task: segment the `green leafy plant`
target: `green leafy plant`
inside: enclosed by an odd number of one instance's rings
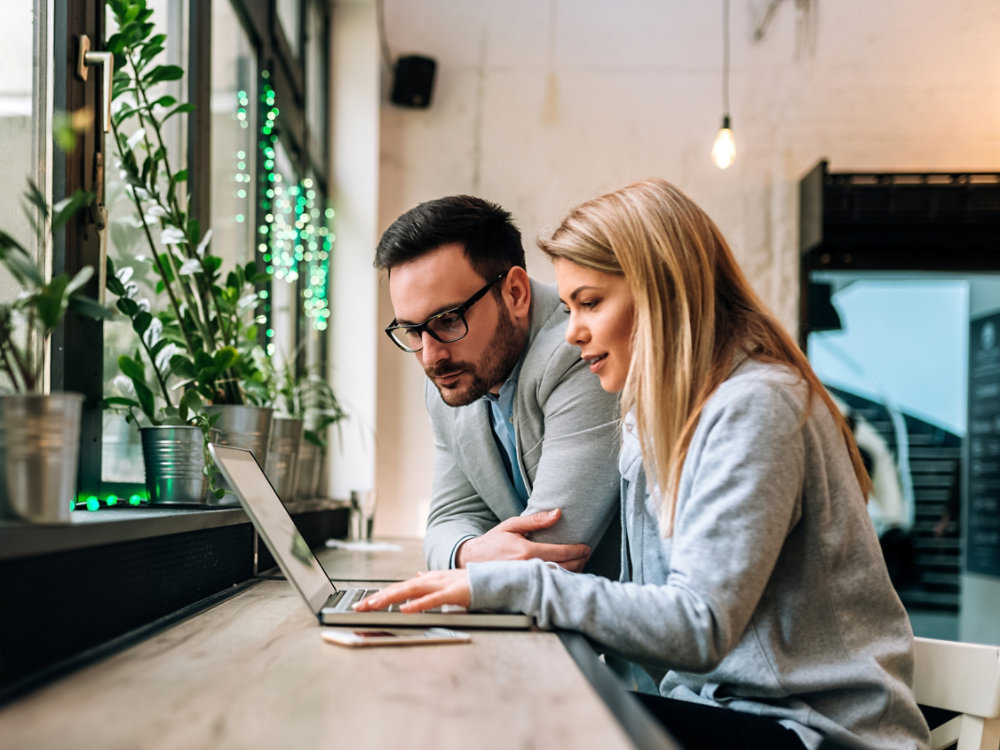
[[[128,395],[112,396],[104,399],[103,406],[123,414],[128,422],[143,426],[195,426],[201,431],[204,457],[204,470],[210,481],[210,492],[218,499],[225,491],[216,485],[217,471],[207,448],[211,438],[213,425],[220,418],[218,414],[211,415],[205,412],[201,394],[194,388],[182,389],[178,396],[172,397],[168,382],[171,378],[171,364],[177,345],[164,335],[165,325],[170,323],[169,312],[154,316],[150,311],[149,301],[139,297],[139,285],[131,280],[132,269],[128,267],[116,270],[113,260],[107,258],[107,289],[117,297],[115,305],[130,321],[141,346],[132,354],[118,356],[118,366],[132,393]],[[119,386],[119,391],[129,390]]]
[[[173,168],[163,133],[165,124],[173,117],[191,112],[194,105],[178,102],[174,96],[151,93],[161,83],[181,80],[184,71],[179,66],[157,64],[167,36],[156,32],[146,0],[108,0],[117,30],[106,42],[115,59],[112,126],[120,166],[138,224],[151,253],[156,274],[155,291],[167,298],[168,308],[159,315],[163,340],[177,345],[164,371],[154,366],[156,378],[175,375],[185,381],[188,409],[196,407],[191,391],[210,403],[244,404],[246,394],[243,384],[252,380],[256,370],[251,352],[258,346],[255,313],[259,300],[255,286],[270,279],[251,262],[223,274],[221,259],[210,252],[211,230],[202,231],[198,221],[191,216],[186,186],[188,171]],[[117,288],[108,288],[119,296],[119,309],[128,316],[141,340],[146,334],[153,315],[148,310],[134,311]],[[137,390],[137,400],[145,413],[150,400]],[[136,383],[137,369],[127,364],[129,378]],[[131,356],[122,361],[136,363]]]
[[[169,361],[176,348],[169,339],[163,336],[163,318],[154,316],[149,310],[149,301],[138,297],[138,285],[130,283],[131,269],[127,268],[116,271],[113,261],[108,258],[106,288],[117,297],[116,308],[130,320],[132,328],[139,340],[141,346],[132,354],[118,356],[118,366],[134,395],[109,397],[104,400],[105,406],[124,413],[128,422],[139,423],[143,421],[150,425],[179,425],[203,423],[209,427],[209,420],[201,418],[202,400],[196,389],[184,391],[178,396],[172,397],[168,381],[171,375]]]
[[[329,383],[321,377],[307,375],[297,381],[296,388],[305,426],[304,435],[305,439],[323,450],[327,447],[326,437],[327,428],[332,425],[336,425],[339,431],[341,421],[347,417]]]
[[[280,365],[275,365],[276,357],[263,357],[258,363],[258,378],[251,392],[255,392],[262,405],[271,406],[279,414],[304,421],[304,439],[325,450],[327,428],[342,421],[347,416],[328,381],[315,372],[305,369],[299,370],[286,357]]]
[[[50,337],[69,310],[88,317],[98,319],[110,317],[110,310],[81,293],[93,273],[92,267],[85,267],[72,276],[63,272],[47,281],[28,250],[8,233],[0,230],[0,262],[23,288],[23,292],[13,301],[0,304],[0,371],[6,374],[15,393],[41,393],[42,357],[38,355],[41,347]],[[90,204],[94,195],[83,191],[75,191],[71,196],[50,208],[42,191],[30,180],[25,200],[38,211],[26,210],[39,243],[48,235],[59,231],[79,209]]]

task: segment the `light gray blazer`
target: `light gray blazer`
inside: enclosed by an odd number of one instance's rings
[[[435,438],[432,496],[424,544],[426,561],[430,569],[449,569],[457,543],[469,537],[482,535],[501,521],[519,515],[561,507],[563,516],[554,526],[531,535],[534,541],[589,544],[593,554],[586,570],[617,579],[620,540],[619,405],[617,394],[607,394],[581,359],[579,349],[564,340],[567,316],[554,288],[532,281],[531,331],[519,375],[513,410],[517,443],[517,463],[530,496],[523,510],[504,468],[489,417],[489,405],[484,398],[464,407],[447,406],[429,379],[425,386],[425,398]]]

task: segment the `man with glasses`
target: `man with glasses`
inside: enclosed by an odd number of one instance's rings
[[[414,354],[426,374],[425,399],[435,438],[432,496],[424,547],[429,568],[442,569],[484,560],[542,558],[575,571],[586,570],[617,578],[620,540],[617,396],[604,392],[575,349],[564,341],[567,314],[554,288],[529,279],[521,237],[508,212],[494,204],[471,196],[453,196],[422,203],[401,216],[385,231],[376,250],[375,268],[386,270],[395,318],[385,331],[400,350]]]

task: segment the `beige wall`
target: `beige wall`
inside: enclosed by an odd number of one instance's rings
[[[392,56],[417,52],[437,59],[439,67],[432,107],[423,112],[381,104],[378,231],[416,202],[464,191],[496,200],[513,212],[524,234],[531,274],[551,281],[552,271],[533,243],[576,202],[646,175],[660,175],[678,184],[703,205],[721,226],[758,288],[787,324],[796,321],[797,279],[798,179],[823,157],[833,170],[1000,169],[1000,5],[992,0],[785,0],[758,36],[765,0],[731,0],[731,113],[739,151],[735,165],[721,172],[709,160],[710,145],[721,120],[722,0],[385,0],[386,33]],[[379,533],[420,535],[429,497],[432,444],[422,403],[422,375],[415,361],[395,350],[379,331],[377,366],[376,470],[380,489]],[[380,326],[393,317],[382,283],[378,307]]]
[[[378,178],[380,77],[379,47],[374,0],[338,0],[332,5],[331,48],[331,198],[337,212],[334,220],[335,238],[332,257],[330,301],[333,314],[329,334],[330,354],[329,379],[349,417],[332,433],[327,491],[331,497],[346,498],[352,489],[369,489],[375,486],[376,351],[378,334],[378,280],[371,263],[371,255],[378,238]]]

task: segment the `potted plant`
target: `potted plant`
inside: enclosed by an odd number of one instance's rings
[[[316,374],[306,373],[296,379],[294,388],[298,410],[304,422],[304,430],[299,452],[295,497],[302,499],[310,499],[318,496],[323,463],[328,446],[327,438],[329,427],[336,425],[339,433],[340,423],[347,416],[328,381]]]
[[[112,126],[118,163],[134,213],[134,220],[152,257],[153,288],[165,302],[163,310],[137,309],[120,292],[128,290],[127,266],[108,273],[109,288],[118,295],[118,307],[131,319],[146,366],[137,367],[141,358],[129,355],[119,359],[119,367],[135,389],[134,400],[151,423],[165,419],[188,423],[210,414],[219,441],[251,449],[265,463],[272,410],[253,402],[246,388],[257,376],[254,352],[258,349],[255,313],[259,300],[256,286],[270,279],[251,262],[222,273],[222,260],[211,252],[211,229],[203,231],[190,211],[190,197],[186,194],[187,169],[174,169],[163,133],[165,122],[194,110],[190,103],[178,103],[174,96],[153,94],[158,84],[183,78],[180,66],[157,64],[166,36],[156,32],[145,0],[108,0],[117,29],[106,42],[116,61],[112,90]],[[177,381],[184,396],[172,404],[167,383]],[[112,405],[135,412],[133,405],[113,400]],[[148,373],[153,387],[141,388]]]
[[[7,378],[12,395],[0,396],[0,516],[47,523],[68,521],[76,490],[83,394],[65,392],[44,394],[42,379],[43,360],[42,350],[68,310],[94,318],[109,318],[110,311],[81,293],[94,270],[87,266],[71,277],[64,272],[48,280],[24,245],[0,229],[0,262],[24,290],[14,301],[0,303],[0,370]],[[47,235],[56,233],[80,208],[89,204],[93,195],[79,190],[51,209],[37,185],[30,183],[26,198],[36,211],[27,210],[40,246]]]
[[[295,477],[304,424],[296,396],[294,369],[286,360],[276,367],[274,363],[275,358],[261,357],[258,362],[258,372],[259,376],[250,392],[256,394],[262,404],[269,406],[274,409],[265,471],[278,496],[285,502],[295,497]]]
[[[158,317],[151,314],[149,301],[141,297],[139,284],[132,281],[132,267],[116,269],[112,260],[107,258],[106,289],[116,296],[116,308],[128,318],[139,342],[136,352],[118,356],[118,365],[122,374],[115,382],[121,395],[104,398],[104,406],[124,415],[127,422],[139,426],[146,472],[146,488],[151,503],[201,503],[205,500],[213,465],[206,451],[215,417],[204,412],[201,395],[194,388],[172,393],[170,361],[177,347],[163,333],[165,315]],[[220,497],[223,490],[212,487],[213,495]]]
[[[347,417],[329,383],[313,371],[296,368],[295,359],[284,358],[277,366],[275,356],[259,360],[257,374],[248,392],[261,402],[274,408],[266,474],[282,500],[316,498],[318,491],[318,483],[327,442],[328,428]]]

